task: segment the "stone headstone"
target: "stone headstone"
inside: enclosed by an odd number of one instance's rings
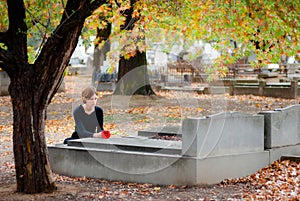
[[[5,71],[1,71],[0,69],[0,96],[5,96],[9,95],[8,91],[8,87],[10,83],[10,80],[6,72]]]
[[[295,145],[300,143],[300,105],[295,105],[284,108],[271,111],[266,111],[258,113],[264,115],[265,121],[265,142],[264,144],[265,148],[269,149],[277,147],[282,147],[290,145]]]
[[[234,112],[232,113],[222,113],[202,118],[188,118],[183,121],[183,137],[182,154],[186,156],[190,156],[204,158],[212,156],[216,156],[232,154],[239,154],[251,152],[260,152],[264,150],[264,117],[261,115],[251,115]]]

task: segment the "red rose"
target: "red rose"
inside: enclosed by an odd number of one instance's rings
[[[102,132],[102,138],[106,139],[110,138],[111,135],[109,130],[105,130],[103,131]]]

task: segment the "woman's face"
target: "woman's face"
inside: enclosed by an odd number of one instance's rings
[[[90,107],[94,107],[96,105],[98,97],[95,93],[93,96],[89,98],[85,98],[86,102],[86,105]]]

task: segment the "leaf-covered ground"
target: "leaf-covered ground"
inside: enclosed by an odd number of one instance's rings
[[[15,193],[15,174],[12,147],[12,112],[10,99],[8,96],[0,97],[0,200],[300,200],[300,164],[290,161],[276,161],[271,165],[260,170],[256,173],[244,178],[223,180],[220,184],[209,186],[160,186],[148,184],[127,183],[118,181],[110,181],[98,179],[80,178],[72,178],[61,175],[55,175],[58,188],[56,192],[49,194],[27,195]],[[153,127],[160,128],[171,125],[180,125],[183,118],[191,116],[205,116],[222,112],[241,112],[255,114],[261,111],[277,109],[299,103],[299,99],[286,99],[263,97],[248,95],[239,96],[219,95],[201,95],[194,93],[172,92],[157,92],[157,96],[148,97],[140,96],[127,97],[113,96],[108,92],[100,92],[99,96],[98,105],[104,109],[105,115],[105,128],[111,130],[112,135],[136,135],[137,131]],[[65,78],[66,92],[57,94],[48,108],[46,130],[47,144],[60,143],[73,132],[74,126],[72,111],[77,105],[81,103],[80,96],[81,89],[89,84],[89,77],[69,76]]]

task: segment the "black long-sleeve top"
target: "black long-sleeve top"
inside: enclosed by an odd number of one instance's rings
[[[73,114],[75,122],[75,129],[79,136],[79,138],[82,138],[93,137],[93,135],[96,131],[99,132],[103,130],[103,111],[100,107],[96,106],[95,107],[95,111],[90,114],[85,113],[84,109],[82,105],[79,105],[76,109],[75,107]]]

